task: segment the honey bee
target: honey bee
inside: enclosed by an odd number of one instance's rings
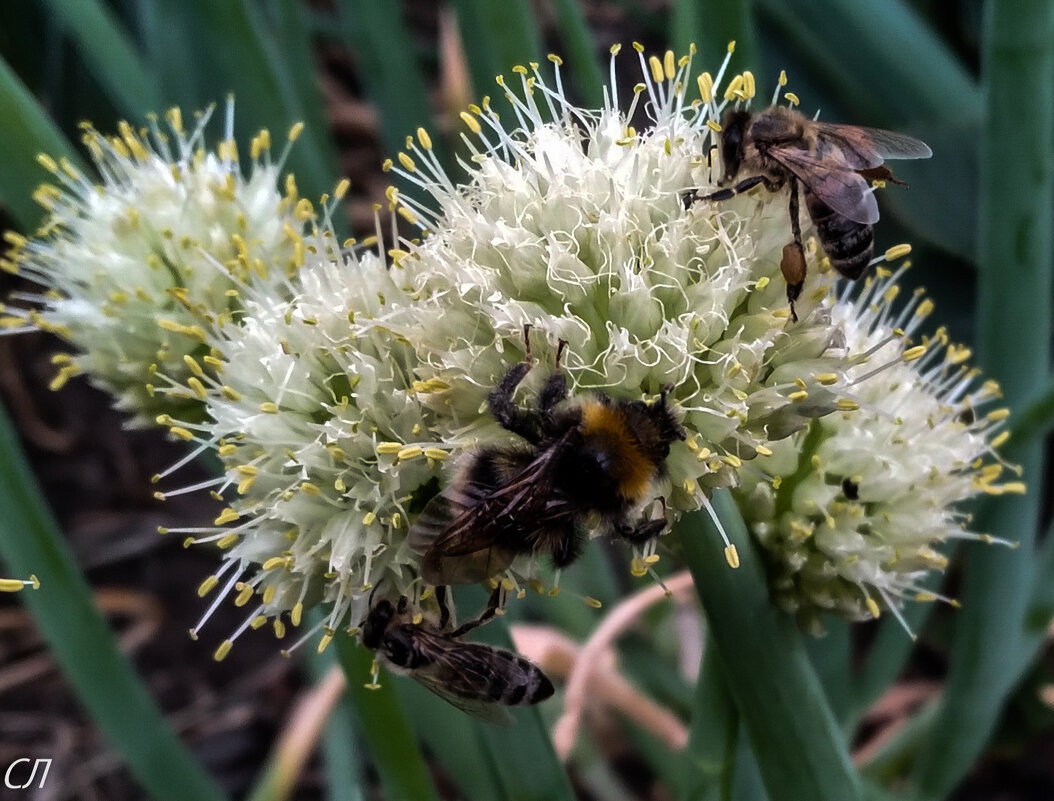
[[[722,121],[720,148],[724,169],[722,184],[731,183],[742,170],[754,173],[733,186],[712,193],[703,198],[721,202],[761,184],[774,193],[788,183],[790,191],[789,211],[794,242],[784,248],[780,267],[787,283],[787,296],[795,322],[794,301],[800,296],[806,272],[799,217],[798,183],[803,187],[806,208],[816,228],[818,240],[836,270],[853,281],[860,277],[873,257],[873,224],[879,220],[879,208],[867,180],[885,180],[898,183],[883,160],[926,158],[933,155],[928,145],[912,137],[884,130],[815,121],[785,107],[772,107],[756,114],[741,110],[728,110]]]
[[[665,389],[656,402],[616,400],[602,394],[589,395],[579,403],[567,403],[568,385],[558,362],[567,342],[559,342],[555,369],[541,389],[534,409],[518,408],[513,399],[514,392],[533,366],[528,326],[524,326],[526,360],[513,366],[487,398],[490,412],[504,428],[523,438],[523,446],[487,446],[472,454],[455,483],[428,503],[407,534],[410,547],[422,556],[421,577],[435,585],[480,583],[505,571],[518,555],[548,555],[557,569],[572,563],[580,552],[588,523],[595,522],[607,533],[641,544],[663,533],[666,519],[633,521],[631,515],[644,505],[653,483],[660,477],[673,440],[684,439],[686,434],[667,404]]]
[[[482,720],[506,725],[512,722],[512,715],[503,707],[533,705],[553,695],[554,688],[547,676],[526,658],[506,650],[484,644],[462,641],[463,634],[481,623],[479,618],[450,632],[424,621],[413,623],[405,597],[395,604],[385,598],[373,605],[362,625],[360,636],[361,642],[376,653],[378,660],[396,673],[409,676],[454,706]]]

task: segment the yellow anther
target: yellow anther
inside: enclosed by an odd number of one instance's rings
[[[376,451],[378,454],[387,455],[397,454],[405,447],[402,443],[390,441],[383,442],[380,442],[376,447]]]
[[[836,407],[840,411],[845,411],[845,412],[858,410],[861,406],[857,402],[847,398],[842,398],[837,401]]]
[[[232,508],[228,507],[222,511],[220,515],[213,521],[214,525],[221,526],[236,521],[239,517],[239,513]]]
[[[885,257],[886,261],[893,261],[906,256],[911,253],[912,247],[910,244],[905,243],[893,246],[885,251]]]
[[[724,548],[724,554],[727,563],[731,568],[736,569],[740,566],[740,560],[738,552],[734,544],[730,544]]]
[[[586,596],[582,599],[587,606],[598,609],[602,608],[603,605],[601,601],[597,599],[590,596]]]
[[[233,641],[229,640],[224,640],[214,653],[214,660],[218,662],[224,660],[229,653],[233,646]]]
[[[1004,445],[1011,435],[1010,431],[1004,430],[991,440],[990,445],[994,450]]]
[[[754,97],[756,89],[754,74],[750,71],[745,71],[743,74],[744,81],[743,92],[748,99]]]
[[[697,77],[697,84],[702,102],[709,104],[713,98],[713,78],[709,72],[705,72]]]
[[[725,100],[732,100],[737,99],[738,96],[742,91],[744,83],[744,76],[741,74],[737,74],[730,82],[724,93]]]
[[[234,601],[236,607],[240,607],[245,605],[252,597],[254,593],[253,586],[246,584],[242,584],[239,592]]]
[[[185,441],[191,441],[194,439],[194,435],[187,429],[179,426],[172,426],[169,430],[172,435]]]
[[[199,399],[204,400],[207,398],[208,394],[206,389],[202,382],[195,376],[192,376],[187,379],[187,385]]]
[[[478,120],[474,116],[467,112],[461,112],[460,117],[472,133],[479,135],[482,130],[482,128]]]
[[[234,546],[238,542],[240,538],[237,533],[231,533],[224,536],[217,541],[217,547],[221,550],[226,550]]]
[[[875,600],[869,597],[867,598],[865,603],[869,612],[873,618],[878,619],[881,615],[881,609]]]
[[[904,362],[910,362],[919,359],[925,354],[927,349],[925,345],[920,345],[907,349],[902,356]]]
[[[660,61],[658,57],[653,55],[649,57],[648,62],[652,79],[656,83],[661,83],[664,79],[664,74],[662,62]]]

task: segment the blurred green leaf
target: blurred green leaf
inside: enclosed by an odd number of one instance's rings
[[[867,710],[893,683],[903,670],[915,645],[915,641],[893,615],[886,615],[879,625],[878,630],[868,649],[866,660],[855,679],[853,697],[855,704],[854,714],[859,714]],[[901,615],[915,634],[921,631],[934,608],[934,603],[908,603],[901,611]],[[917,583],[920,589],[936,590],[942,577],[936,573],[932,573]]]
[[[414,134],[419,127],[429,128],[433,122],[425,76],[417,59],[414,41],[403,20],[401,4],[378,0],[342,0],[340,7],[340,27],[344,37],[354,52],[367,93],[378,110],[382,136],[387,155],[392,158],[404,149],[406,137]]]
[[[312,200],[332,190],[338,179],[336,153],[326,125],[316,83],[295,78],[292,71],[298,64],[302,67],[302,54],[287,56],[280,44],[282,38],[263,14],[259,5],[248,0],[230,0],[218,3],[211,0],[155,0],[157,24],[165,26],[151,34],[153,41],[175,32],[178,47],[158,49],[159,73],[164,79],[164,101],[196,109],[222,100],[232,92],[236,99],[235,129],[239,140],[246,140],[262,127],[276,131],[275,140],[281,142],[285,134],[295,123],[304,122],[306,127],[284,166],[295,174],[302,194]]]
[[[851,642],[848,623],[841,619],[831,618],[824,621],[828,631],[823,637],[805,637],[803,643],[813,668],[823,688],[830,708],[844,730],[847,726],[853,708],[851,660]]]
[[[542,60],[543,51],[530,5],[526,0],[506,0],[500,3],[489,0],[452,0],[454,6],[475,93],[478,98],[504,93],[494,84],[497,75],[509,75],[512,67]]]
[[[739,730],[739,716],[730,694],[722,662],[713,648],[707,648],[703,656],[693,701],[689,739],[681,761],[683,774],[678,795],[679,801],[718,801],[729,797]]]
[[[982,131],[979,228],[978,357],[985,374],[999,381],[1011,409],[1023,406],[1048,380],[1051,358],[1050,329],[1054,266],[1054,8],[1053,0],[995,0],[989,5],[984,48],[984,75],[987,105]],[[1026,615],[1035,567],[1034,543],[1043,496],[1044,450],[1039,442],[1017,452],[1029,489],[1028,495],[1003,497],[984,504],[975,524],[978,530],[1020,541],[1018,550],[969,545],[962,611],[957,620],[951,665],[944,697],[914,778],[918,793],[925,799],[943,798],[967,772],[989,737],[1007,695],[1021,675],[1017,667],[1031,658],[1036,623]]]
[[[490,758],[484,741],[492,726],[477,720],[457,709],[412,680],[394,677],[390,680],[398,683],[397,689],[419,738],[423,741],[463,796],[468,799],[503,798],[504,790],[497,772],[498,768]]]
[[[371,674],[373,654],[358,643],[356,639],[341,632],[333,641],[339,662],[346,676],[349,696],[357,713],[363,735],[379,777],[386,801],[439,801],[427,768],[412,732],[404,709],[393,686],[393,678],[387,676],[378,689],[367,689],[365,685]]]
[[[536,706],[514,710],[518,725],[506,727],[474,722],[503,789],[501,798],[507,801],[574,801],[575,795],[563,766],[556,755],[549,732]],[[514,649],[506,617],[499,617],[478,630],[478,640],[506,649]],[[474,599],[461,608],[482,607],[482,591],[474,587],[458,603],[462,606],[463,600]]]
[[[570,69],[564,73],[570,75],[571,80],[565,79],[565,87],[569,97],[574,98],[581,105],[591,108],[600,108],[603,101],[603,90],[606,80],[597,61],[596,49],[592,33],[587,27],[580,4],[575,0],[553,0],[554,9],[558,19],[560,36],[565,45],[561,55],[566,55],[566,60]]]
[[[730,43],[735,42],[733,74],[749,70],[758,73],[761,63],[755,23],[753,16],[754,0],[674,0],[669,19],[669,39],[671,46],[678,55],[686,53],[693,42],[697,47],[704,69],[716,70],[724,59]]]
[[[763,782],[760,768],[748,735],[739,738],[736,748],[731,791],[729,797],[731,801],[769,801],[769,796]]]
[[[1048,379],[1046,386],[1040,387],[1019,412],[1012,417],[1011,424],[1012,436],[1008,444],[1011,449],[1032,444],[1048,435],[1054,426],[1054,383]]]
[[[45,4],[62,23],[63,28],[94,76],[100,83],[116,106],[126,115],[137,118],[147,111],[160,111],[161,97],[156,75],[143,58],[120,21],[106,5],[96,0],[43,0]]]
[[[771,801],[849,801],[862,798],[859,783],[850,763],[839,726],[828,705],[821,684],[812,669],[793,619],[773,606],[761,560],[733,501],[727,491],[716,492],[710,502],[741,559],[740,568],[732,569],[723,557],[721,537],[713,521],[703,510],[684,517],[674,528],[708,618],[711,647],[717,648],[731,692],[751,740]]]
[[[0,161],[0,197],[9,213],[25,231],[32,230],[42,215],[41,209],[31,197],[37,186],[49,176],[37,162],[37,155],[44,152],[56,159],[66,157],[83,173],[86,169],[82,160],[4,60],[0,60],[0,130],[4,144],[4,156]]]
[[[944,124],[979,121],[981,109],[981,94],[977,85],[953,53],[904,0],[886,0],[880,3],[863,3],[852,0],[759,0],[758,9],[782,38],[793,44],[812,74],[827,87],[840,103],[869,124],[901,129],[907,122],[938,121]]]
[[[363,759],[358,747],[360,742],[356,728],[355,709],[346,691],[326,721],[322,744],[322,749],[327,801],[365,801],[361,771]],[[320,655],[316,649],[305,649],[304,659],[311,677],[316,683],[321,681],[332,667],[338,664],[333,652],[329,650]]]
[[[134,776],[157,801],[184,801],[189,798],[204,801],[219,801],[225,797],[173,733],[135,673],[119,651],[113,635],[94,605],[90,590],[58,532],[20,452],[14,430],[0,408],[0,494],[0,506],[4,511],[0,541],[0,552],[13,576],[26,577],[33,573],[40,579],[41,589],[19,594],[48,644],[50,652],[96,723],[125,761]]]

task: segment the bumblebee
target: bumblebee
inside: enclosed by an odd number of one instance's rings
[[[512,722],[512,715],[502,707],[532,705],[543,701],[553,695],[554,687],[544,672],[524,657],[506,650],[482,644],[462,641],[463,634],[481,623],[484,618],[471,621],[450,632],[426,622],[412,623],[405,596],[395,605],[387,599],[377,602],[370,610],[361,628],[360,638],[363,645],[375,652],[379,661],[396,673],[408,676],[456,707],[482,720],[506,725]]]
[[[933,154],[928,146],[915,138],[890,131],[815,121],[785,107],[772,107],[756,114],[743,110],[729,110],[722,119],[720,150],[724,167],[723,184],[731,183],[742,170],[754,173],[733,186],[707,195],[703,198],[720,202],[762,184],[773,192],[790,185],[789,209],[793,241],[782,250],[781,270],[787,283],[787,296],[795,322],[794,301],[800,296],[806,273],[799,217],[799,181],[803,188],[805,203],[821,246],[836,270],[853,281],[860,277],[870,262],[874,247],[873,226],[879,219],[879,208],[867,180],[885,180],[898,183],[883,160],[926,158]]]
[[[435,585],[480,583],[504,572],[518,555],[548,555],[557,569],[572,563],[581,551],[588,523],[598,522],[603,531],[638,545],[663,533],[666,520],[634,520],[633,516],[648,499],[653,484],[662,474],[671,444],[686,434],[669,407],[665,389],[656,402],[615,400],[604,394],[589,395],[579,403],[567,402],[568,385],[558,363],[567,342],[559,342],[555,369],[543,385],[533,409],[520,408],[514,401],[514,392],[533,366],[528,325],[524,329],[526,359],[512,367],[488,397],[489,411],[504,428],[522,438],[522,446],[488,446],[472,454],[454,484],[428,503],[408,533],[409,547],[423,556],[421,574],[426,581]]]

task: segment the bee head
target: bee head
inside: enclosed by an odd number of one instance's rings
[[[366,618],[362,624],[360,638],[363,645],[372,650],[376,650],[379,646],[389,625],[395,616],[395,608],[389,600],[383,599],[371,608]]]
[[[744,159],[744,142],[751,117],[748,111],[736,110],[730,110],[725,115],[722,121],[721,142],[720,150],[724,169],[724,175],[722,181],[726,183],[730,182],[735,178]]]

